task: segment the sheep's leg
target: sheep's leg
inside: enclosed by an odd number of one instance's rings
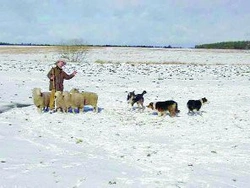
[[[74,114],[76,114],[76,111],[80,109],[77,108],[72,108],[73,115]]]
[[[38,107],[37,106],[37,111],[38,113],[42,113],[42,108]]]
[[[94,106],[94,110],[97,114],[98,112],[98,107],[96,106]]]

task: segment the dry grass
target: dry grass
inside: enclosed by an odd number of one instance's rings
[[[0,54],[20,54],[37,53],[46,53],[56,51],[56,48],[58,47],[52,46],[0,46]]]
[[[46,53],[55,52],[59,52],[63,51],[64,48],[65,50],[65,46],[0,46],[0,54],[21,54],[38,53]],[[80,47],[72,46],[72,50],[73,48],[74,50],[81,47],[82,49],[81,45]],[[85,47],[89,50],[90,50],[95,47]]]

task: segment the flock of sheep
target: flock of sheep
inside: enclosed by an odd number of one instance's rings
[[[94,108],[93,111],[98,112],[97,101],[98,103],[98,96],[96,93],[90,92],[83,92],[85,91],[80,92],[76,89],[72,89],[71,91],[56,91],[55,94],[55,110],[58,111],[58,110],[68,113],[71,108],[74,113],[76,110],[80,112],[84,111],[84,106],[86,105],[90,105]],[[33,101],[39,112],[45,111],[49,109],[50,99],[51,92],[43,92],[42,93],[41,88],[34,88],[32,91]]]

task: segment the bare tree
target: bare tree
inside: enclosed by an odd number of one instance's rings
[[[59,53],[61,57],[67,59],[72,62],[84,62],[86,58],[86,56],[89,50],[89,48],[86,44],[82,39],[73,39],[62,43],[59,47]]]

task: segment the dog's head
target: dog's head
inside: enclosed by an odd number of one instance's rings
[[[152,102],[150,102],[146,107],[151,109],[154,110],[154,103]]]
[[[203,104],[208,102],[208,101],[205,97],[201,99]]]
[[[129,92],[127,96],[127,100],[128,102],[135,98],[136,94],[135,96],[135,91],[131,91],[133,92]]]

